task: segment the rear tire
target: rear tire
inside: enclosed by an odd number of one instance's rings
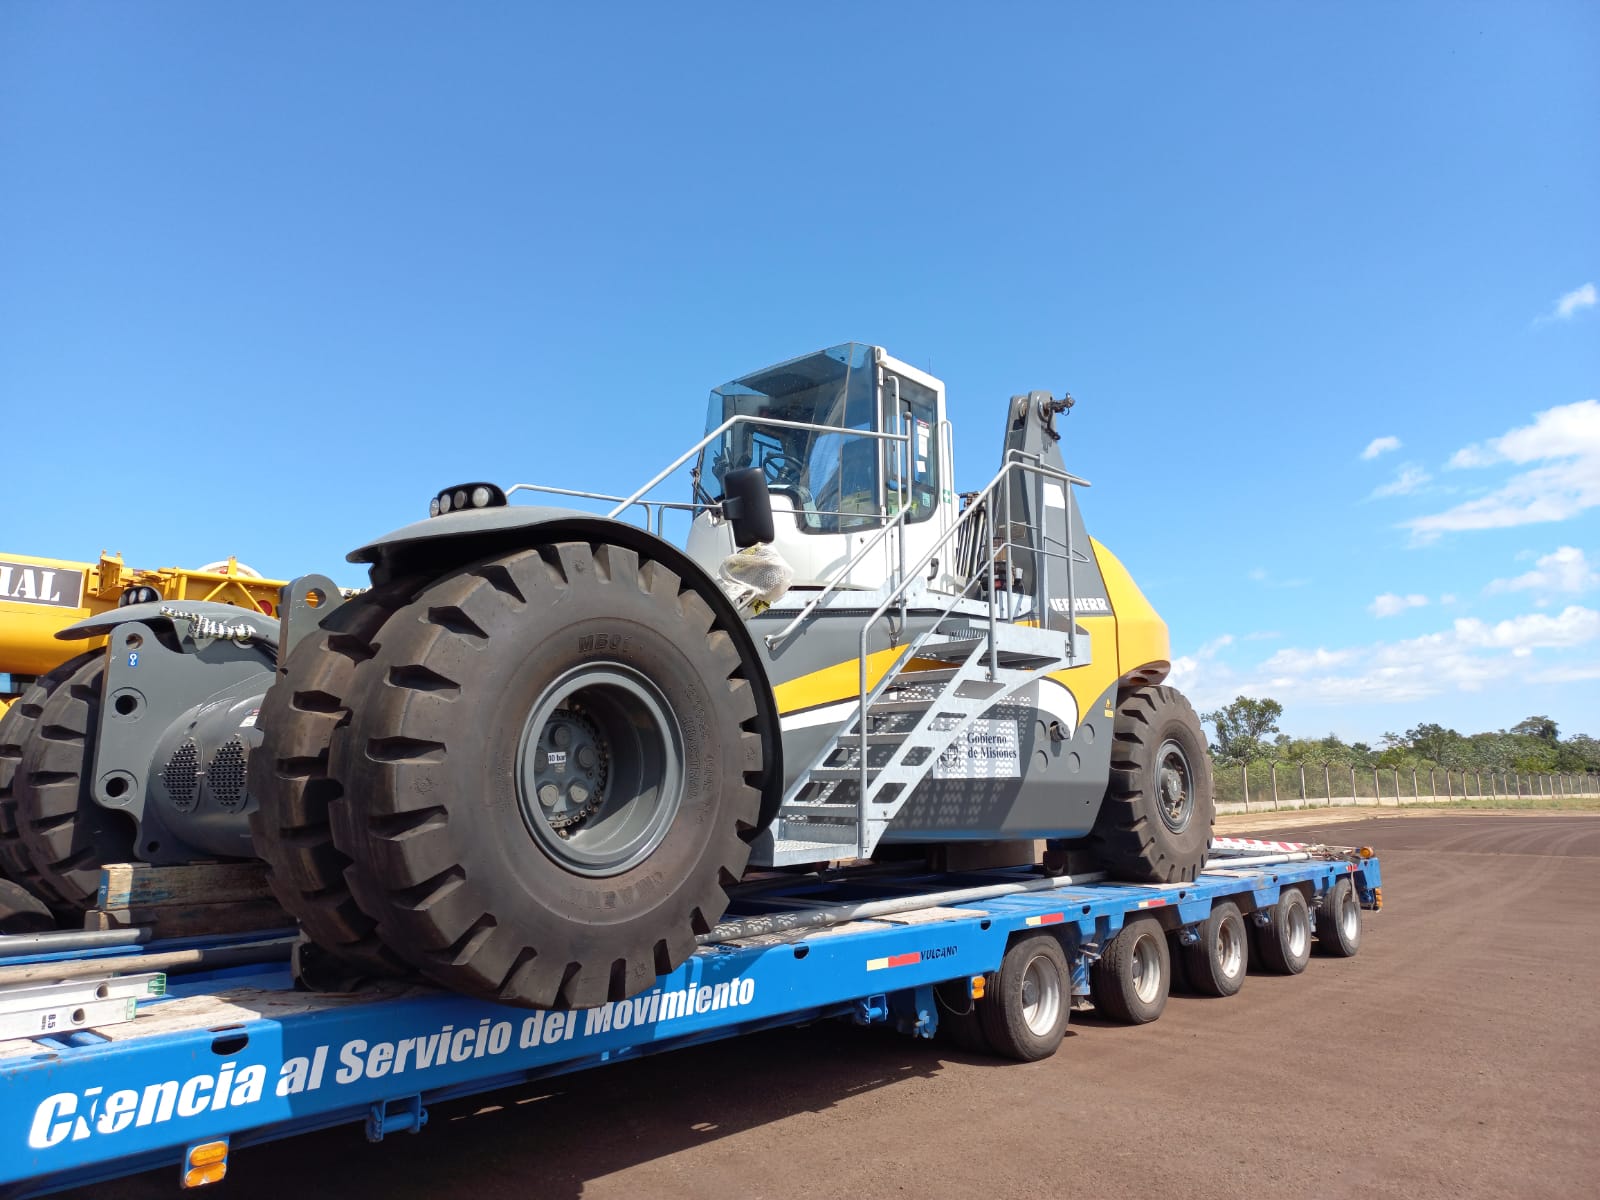
[[[763,754],[755,700],[735,644],[704,599],[668,568],[619,545],[568,542],[487,559],[432,582],[387,624],[376,656],[358,666],[350,695],[351,722],[333,733],[329,772],[346,799],[331,812],[335,842],[351,862],[345,877],[387,946],[447,988],[486,999],[540,1008],[592,1007],[637,993],[687,959],[721,915],[750,854],[743,836],[759,820]]]
[[[102,651],[86,658],[46,700],[22,755],[14,785],[18,832],[41,887],[58,898],[64,907],[79,914],[93,907],[98,895],[102,868],[106,863],[134,861],[136,828],[127,816],[102,807],[93,800],[91,772],[98,729],[105,658]]]
[[[976,1004],[979,1022],[995,1054],[1023,1062],[1039,1061],[1054,1054],[1063,1038],[1069,1022],[1072,998],[1071,972],[1059,941],[1047,935],[1038,935],[1019,942],[1008,949],[991,988]]]
[[[1308,906],[1304,894],[1296,887],[1283,892],[1278,902],[1269,909],[1268,924],[1255,930],[1255,947],[1262,966],[1272,974],[1296,975],[1304,971],[1310,957],[1312,940]]]
[[[1214,817],[1212,779],[1206,739],[1192,705],[1174,688],[1161,686],[1140,688],[1125,694],[1117,704],[1108,788],[1089,839],[1095,857],[1114,878],[1134,882],[1167,883],[1192,882],[1202,870],[1209,847]]]
[[[1247,972],[1249,960],[1247,928],[1237,906],[1230,900],[1215,905],[1210,916],[1198,926],[1199,942],[1182,948],[1183,965],[1190,989],[1200,994],[1215,997],[1233,996],[1241,989]]]
[[[1119,934],[1107,944],[1100,959],[1091,966],[1091,995],[1097,1010],[1110,1019],[1129,1024],[1142,1024],[1156,1020],[1162,1014],[1170,991],[1171,973],[1169,947],[1162,926],[1152,917],[1141,917],[1128,921]]]
[[[35,680],[0,718],[0,875],[17,884],[50,907],[65,912],[71,908],[41,880],[24,844],[17,824],[15,787],[24,750],[37,731],[39,718],[46,702],[61,685],[85,664],[96,660],[104,652],[96,650],[76,656]]]
[[[1362,912],[1352,880],[1346,877],[1335,881],[1318,905],[1315,940],[1315,948],[1318,953],[1334,957],[1353,957],[1359,950],[1362,931]]]
[[[56,929],[56,921],[53,914],[43,902],[20,885],[10,880],[0,880],[0,935],[15,935],[49,931]]]

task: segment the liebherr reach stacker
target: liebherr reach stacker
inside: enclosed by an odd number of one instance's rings
[[[1205,740],[1190,704],[1168,686],[1168,631],[1119,562],[1086,532],[1056,425],[1071,400],[1033,391],[1008,401],[1000,468],[981,490],[958,498],[943,384],[874,347],[848,344],[790,361],[714,389],[705,437],[607,515],[507,503],[512,489],[474,482],[437,493],[428,518],[360,547],[350,559],[371,565],[371,590],[345,601],[327,580],[306,576],[286,588],[279,621],[209,605],[132,604],[77,623],[63,637],[107,636],[110,644],[42,680],[0,727],[0,852],[14,875],[49,888],[53,903],[91,904],[102,864],[259,856],[269,864],[277,896],[335,975],[417,973],[466,994],[538,1008],[585,1008],[629,997],[686,960],[749,868],[799,871],[848,860],[921,858],[936,866],[1013,861],[1048,839],[1054,864],[1154,884],[1194,881],[1207,851],[1213,808]],[[695,478],[686,548],[663,541],[653,488],[686,465]],[[640,504],[657,528],[624,520]]]

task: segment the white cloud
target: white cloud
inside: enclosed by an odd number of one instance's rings
[[[1595,284],[1590,281],[1562,295],[1558,300],[1551,313],[1541,319],[1545,321],[1560,320],[1568,320],[1582,310],[1594,307],[1600,300]]]
[[[1444,532],[1502,528],[1534,523],[1566,520],[1600,504],[1600,400],[1590,399],[1538,412],[1532,424],[1517,427],[1483,445],[1466,446],[1450,459],[1452,468],[1475,468],[1503,462],[1529,468],[1507,479],[1497,490],[1439,513],[1402,522],[1419,542],[1431,541]]]
[[[1371,498],[1377,498],[1410,494],[1432,481],[1432,476],[1418,464],[1406,464],[1401,469],[1395,479],[1388,483],[1377,487],[1371,493]]]
[[[1583,549],[1563,545],[1553,552],[1538,559],[1534,570],[1509,579],[1495,579],[1484,589],[1488,592],[1497,593],[1530,590],[1540,594],[1561,593],[1580,593],[1600,585],[1600,575],[1589,562]]]
[[[1392,593],[1386,593],[1376,597],[1368,607],[1369,611],[1379,618],[1394,616],[1408,609],[1426,606],[1429,602],[1425,595],[1418,594],[1400,595]]]
[[[1402,444],[1399,438],[1392,436],[1382,436],[1372,440],[1362,452],[1360,456],[1362,460],[1371,460],[1388,451],[1398,449]]]
[[[1539,667],[1538,652],[1586,646],[1600,638],[1600,611],[1574,605],[1555,615],[1530,613],[1493,624],[1473,618],[1456,619],[1449,629],[1415,638],[1348,648],[1283,649],[1249,672],[1207,672],[1208,704],[1239,694],[1268,695],[1282,702],[1362,704],[1413,701],[1453,691],[1476,691],[1502,681],[1546,680],[1552,683],[1584,682],[1600,673],[1591,663],[1556,662]]]

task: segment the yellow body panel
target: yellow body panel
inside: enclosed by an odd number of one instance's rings
[[[851,659],[773,686],[773,693],[779,713],[785,715],[837,702],[859,698],[860,674],[859,659]],[[868,688],[875,686],[903,655],[907,646],[876,652],[868,656]],[[935,660],[913,660],[907,667],[908,671],[943,668],[950,664]]]
[[[104,645],[104,639],[69,642],[58,640],[55,633],[76,621],[114,608],[125,587],[150,586],[165,600],[210,600],[276,616],[278,593],[285,581],[261,579],[241,569],[232,557],[216,570],[161,569],[144,570],[125,567],[120,555],[103,553],[97,562],[80,562],[0,552],[0,674],[41,675],[77,653]]]
[[[1115,618],[1118,667],[1118,677],[1124,679],[1135,678],[1142,684],[1155,684],[1165,679],[1171,668],[1170,634],[1166,624],[1143,594],[1126,569],[1101,543],[1091,537],[1090,542],[1104,581]]]

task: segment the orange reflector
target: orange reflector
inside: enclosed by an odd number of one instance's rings
[[[225,1161],[228,1153],[228,1141],[219,1140],[196,1145],[190,1149],[187,1158],[189,1167],[197,1167]]]
[[[1363,846],[1357,850],[1358,856],[1364,860],[1373,858],[1375,853],[1371,847]]]
[[[227,1169],[226,1161],[220,1161],[206,1165],[192,1168],[185,1172],[182,1182],[183,1188],[194,1188],[219,1182],[225,1177]]]
[[[1381,910],[1383,901],[1381,888],[1374,888],[1374,910]]]
[[[971,979],[970,985],[972,998],[976,1000],[984,997],[986,989],[986,977],[983,975],[974,975]]]

